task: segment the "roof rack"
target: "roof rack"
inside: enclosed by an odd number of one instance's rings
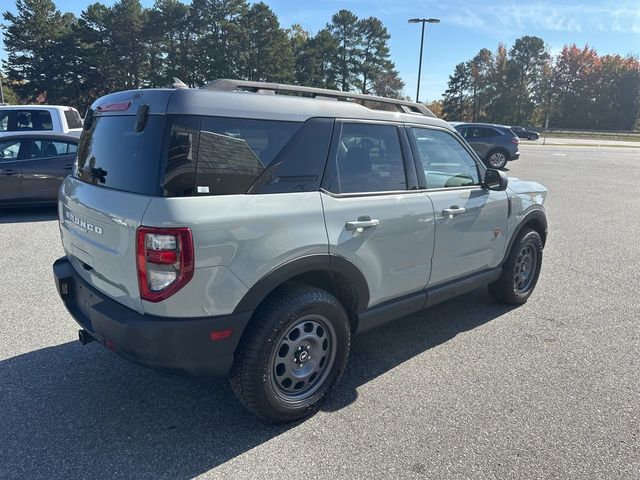
[[[210,82],[203,86],[203,89],[223,91],[248,91],[252,92],[274,94],[279,93],[284,94],[288,93],[301,94],[313,98],[341,100],[357,100],[396,106],[396,109],[404,113],[419,114],[431,117],[436,117],[427,107],[422,104],[408,101],[364,94],[326,89],[293,85],[261,82],[229,79],[218,79]]]

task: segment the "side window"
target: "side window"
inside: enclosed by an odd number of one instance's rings
[[[77,152],[77,144],[71,143],[66,143],[66,154],[69,155],[75,155]]]
[[[467,136],[467,133],[469,129],[466,127],[455,127],[458,132],[464,138],[468,137]]]
[[[194,182],[201,120],[199,116],[181,116],[170,116],[170,126],[165,170],[163,180],[163,195],[169,197],[177,197],[193,195]]]
[[[450,133],[440,130],[414,127],[410,129],[415,141],[415,146],[424,169],[427,184],[427,188],[446,188],[476,185],[480,183],[476,162],[466,149]]]
[[[333,119],[323,118],[312,118],[307,120],[258,178],[254,183],[248,193],[282,193],[319,190],[327,160],[334,124]]]
[[[342,128],[336,161],[336,171],[332,180],[330,190],[336,193],[357,193],[405,190],[407,187],[403,161],[397,127],[390,125],[381,125],[358,123],[345,123]]]
[[[23,158],[26,159],[45,158],[56,157],[75,154],[77,150],[77,146],[74,144],[46,139],[38,139],[34,140],[24,140],[24,153]]]
[[[0,111],[0,132],[4,132],[8,131],[9,117],[9,111]]]
[[[196,173],[196,194],[213,195],[236,194],[246,193],[256,180],[301,127],[300,123],[292,122],[214,117],[203,117],[201,126]]]
[[[19,131],[42,130],[51,130],[53,129],[51,117],[50,113],[45,110],[18,110],[16,113],[16,130]]]
[[[20,148],[21,140],[17,139],[12,140],[0,141],[0,162],[7,161],[17,160]]]
[[[493,128],[482,127],[480,128],[474,128],[474,137],[477,138],[489,138],[499,136],[502,134]]]

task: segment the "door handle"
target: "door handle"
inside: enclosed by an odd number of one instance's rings
[[[449,216],[447,217],[452,218],[455,216],[465,213],[466,209],[462,207],[458,207],[457,205],[453,205],[452,207],[446,208],[442,211],[443,216]]]
[[[377,227],[380,223],[378,219],[372,219],[368,216],[361,216],[357,220],[347,221],[345,227],[347,231],[354,231],[361,232],[367,229],[373,228]]]
[[[73,167],[73,165],[66,165],[66,166],[62,168],[65,170],[71,170]]]
[[[1,173],[9,176],[20,173],[17,171],[19,170],[10,169],[6,169],[4,170],[0,170],[0,174]]]

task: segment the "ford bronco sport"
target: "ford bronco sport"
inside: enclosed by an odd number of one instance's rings
[[[66,256],[53,263],[58,293],[79,325],[81,343],[97,340],[111,350],[144,365],[196,375],[229,375],[234,393],[251,412],[271,422],[293,421],[313,413],[344,371],[352,335],[484,285],[498,301],[510,304],[526,303],[538,280],[546,235],[545,188],[536,183],[508,179],[503,172],[488,169],[451,125],[434,117],[422,104],[312,88],[219,79],[200,89],[180,88],[125,91],[98,98],[86,117],[74,171],[61,186],[59,204],[60,231]]]

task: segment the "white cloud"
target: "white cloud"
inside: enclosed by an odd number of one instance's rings
[[[547,1],[535,1],[531,3],[518,3],[496,2],[490,7],[479,7],[468,0],[461,0],[453,13],[451,9],[443,10],[443,20],[463,27],[480,28],[486,32],[495,32],[500,35],[505,32],[521,32],[528,29],[569,32],[580,32],[594,30],[605,32],[610,31],[629,33],[640,33],[640,4],[637,0],[624,2],[606,2],[595,4],[570,5]]]

